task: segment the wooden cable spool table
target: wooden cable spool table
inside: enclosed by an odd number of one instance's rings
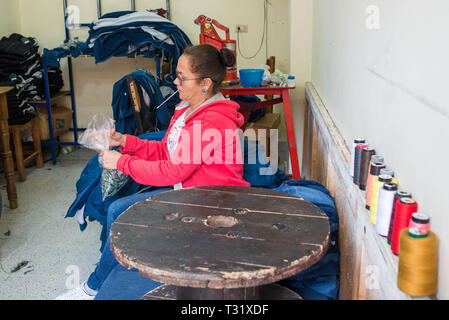
[[[118,262],[129,269],[136,268],[142,276],[167,284],[148,293],[143,299],[292,299],[300,299],[299,295],[274,283],[294,275],[318,262],[327,250],[330,232],[328,216],[312,203],[285,193],[261,188],[229,186],[209,186],[168,191],[139,202],[129,208],[112,224],[110,233],[111,249]]]

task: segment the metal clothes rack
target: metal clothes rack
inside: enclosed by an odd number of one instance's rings
[[[41,141],[41,146],[49,146],[51,150],[52,163],[56,165],[56,147],[61,146],[79,146],[78,139],[78,132],[86,129],[84,128],[78,128],[77,122],[75,98],[74,90],[72,58],[71,56],[67,56],[68,61],[69,83],[70,87],[70,91],[62,91],[52,97],[50,93],[50,88],[48,74],[48,67],[45,62],[42,63],[44,80],[45,94],[45,100],[36,102],[30,102],[31,105],[36,106],[45,106],[47,110],[49,131],[49,141]],[[70,96],[72,112],[73,127],[69,129],[74,133],[74,142],[64,142],[56,141],[52,122],[51,101],[63,96]],[[91,25],[86,23],[72,24],[68,23],[68,19],[69,17],[67,8],[68,6],[68,0],[63,0],[65,35],[66,37],[65,42],[69,42],[71,40],[70,33],[70,28],[75,27],[88,27]],[[99,19],[102,15],[102,9],[101,0],[97,0],[97,15]],[[166,0],[167,19],[170,20],[170,1]],[[160,57],[157,54],[156,59],[156,68],[159,76]],[[135,0],[130,0],[131,4],[131,10],[135,12]]]

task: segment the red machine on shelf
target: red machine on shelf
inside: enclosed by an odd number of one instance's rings
[[[200,40],[200,44],[208,44],[213,46],[220,50],[224,47],[228,49],[233,52],[235,58],[237,58],[236,51],[236,41],[230,39],[229,28],[222,25],[214,19],[209,18],[203,15],[199,15],[194,21],[196,25],[197,24],[201,26]],[[233,67],[228,67],[226,74],[225,81],[233,81],[238,79],[237,74],[236,62]],[[225,31],[226,35],[226,40],[221,39],[214,27],[214,25],[221,30]]]

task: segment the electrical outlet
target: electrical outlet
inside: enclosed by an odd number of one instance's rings
[[[248,25],[242,25],[238,24],[237,26],[236,24],[236,32],[245,33],[249,32],[248,31]]]

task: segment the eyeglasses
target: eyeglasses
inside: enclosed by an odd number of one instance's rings
[[[180,76],[178,72],[175,72],[176,76],[176,78],[174,78],[179,80],[179,85],[181,86],[183,85],[183,81],[196,80],[201,80],[206,78],[207,77],[193,78],[189,79],[183,78]],[[212,82],[217,83],[217,81],[211,78]]]
[[[179,72],[176,72],[176,78],[174,78],[179,80],[179,85],[182,86],[184,81],[195,80],[201,80],[204,78],[193,78],[189,79],[183,78],[177,73]]]

